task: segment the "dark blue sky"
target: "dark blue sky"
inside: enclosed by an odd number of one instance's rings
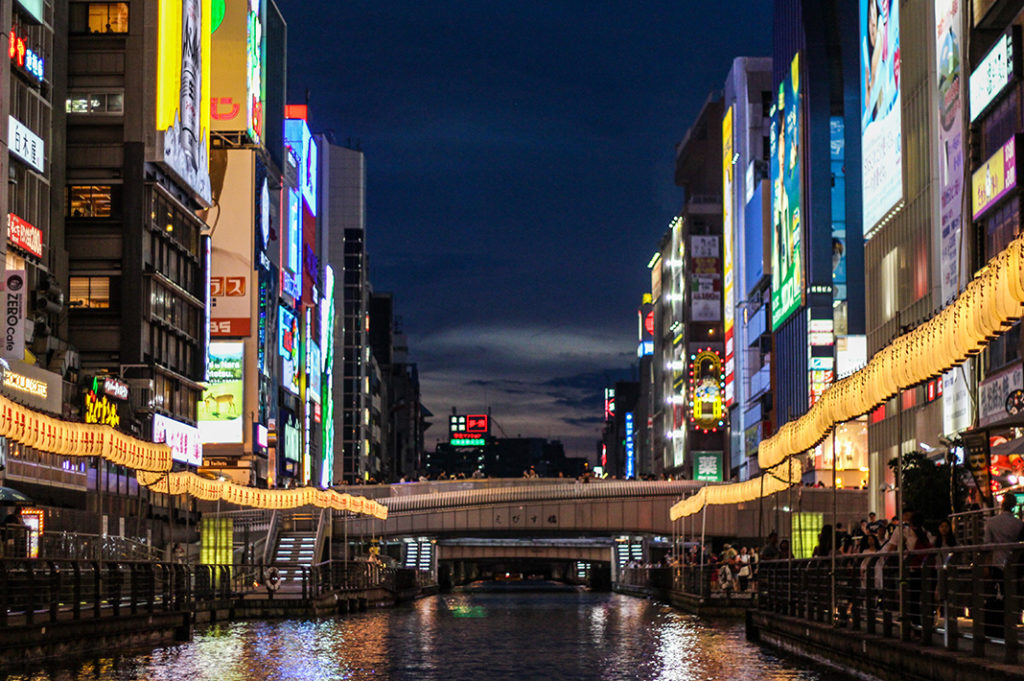
[[[603,386],[635,365],[636,309],[650,282],[646,264],[682,199],[673,183],[674,144],[681,139],[710,91],[722,87],[733,57],[770,55],[771,1],[565,2],[390,2],[277,0],[289,26],[289,94],[297,102],[309,88],[313,130],[332,132],[338,144],[360,144],[367,161],[367,222],[371,280],[376,290],[393,290],[414,361],[419,363],[425,404],[438,416],[427,434],[427,448],[446,435],[446,413],[455,405],[462,414],[491,408],[507,434],[563,439],[570,455],[592,455],[600,430]]]

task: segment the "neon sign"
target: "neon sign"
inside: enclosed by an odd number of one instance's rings
[[[724,425],[723,409],[724,405],[724,385],[725,377],[721,355],[717,351],[707,348],[690,355],[690,398],[689,402],[691,421],[695,427],[705,432],[714,432]]]
[[[316,216],[317,212],[316,206],[317,198],[316,183],[317,177],[318,151],[316,143],[305,120],[301,119],[286,119],[285,124],[285,144],[291,147],[298,158],[299,172],[299,184],[303,198],[311,215]]]
[[[626,455],[625,478],[629,479],[634,477],[635,457],[634,412],[627,412],[625,415],[625,447]]]
[[[12,28],[9,34],[9,56],[14,63],[28,73],[40,81],[44,81],[44,59],[33,51],[27,47],[27,38],[18,36],[15,29]]]
[[[12,213],[8,213],[8,240],[13,244],[36,256],[41,258],[43,254],[42,235],[42,231],[38,228]]]
[[[248,130],[254,141],[258,142],[263,138],[264,120],[263,104],[265,97],[265,86],[263,76],[263,60],[264,48],[262,20],[260,16],[261,0],[248,0],[246,59],[246,80],[249,97],[247,102]]]

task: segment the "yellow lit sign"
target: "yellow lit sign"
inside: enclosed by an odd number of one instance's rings
[[[48,385],[44,382],[9,370],[5,373],[4,380],[4,386],[22,392],[44,399],[48,396]]]

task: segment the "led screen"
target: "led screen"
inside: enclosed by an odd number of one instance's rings
[[[861,84],[862,175],[863,189],[863,220],[866,238],[876,229],[879,223],[903,197],[901,137],[899,3],[893,0],[860,0]]]
[[[244,344],[240,342],[211,342],[209,347],[207,373],[207,387],[204,391],[198,406],[198,416],[200,436],[203,443],[241,443],[243,439],[244,369],[243,356]]]
[[[803,286],[801,184],[801,137],[802,125],[800,83],[800,56],[798,52],[791,62],[789,75],[778,87],[778,96],[771,119],[770,136],[770,165],[772,188],[772,289],[771,294],[772,330],[777,329],[801,304]]]

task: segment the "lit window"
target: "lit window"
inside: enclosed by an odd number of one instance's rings
[[[75,185],[68,187],[68,195],[67,208],[69,217],[78,218],[101,218],[110,217],[112,213],[112,186]]]
[[[66,112],[70,114],[123,114],[123,93],[118,92],[100,93],[85,93],[73,92],[66,98]]]
[[[107,3],[88,3],[88,28],[90,33],[128,33],[128,4],[124,2],[109,2]]]
[[[97,309],[110,308],[110,277],[101,276],[89,277],[73,277],[69,279],[69,307]]]

